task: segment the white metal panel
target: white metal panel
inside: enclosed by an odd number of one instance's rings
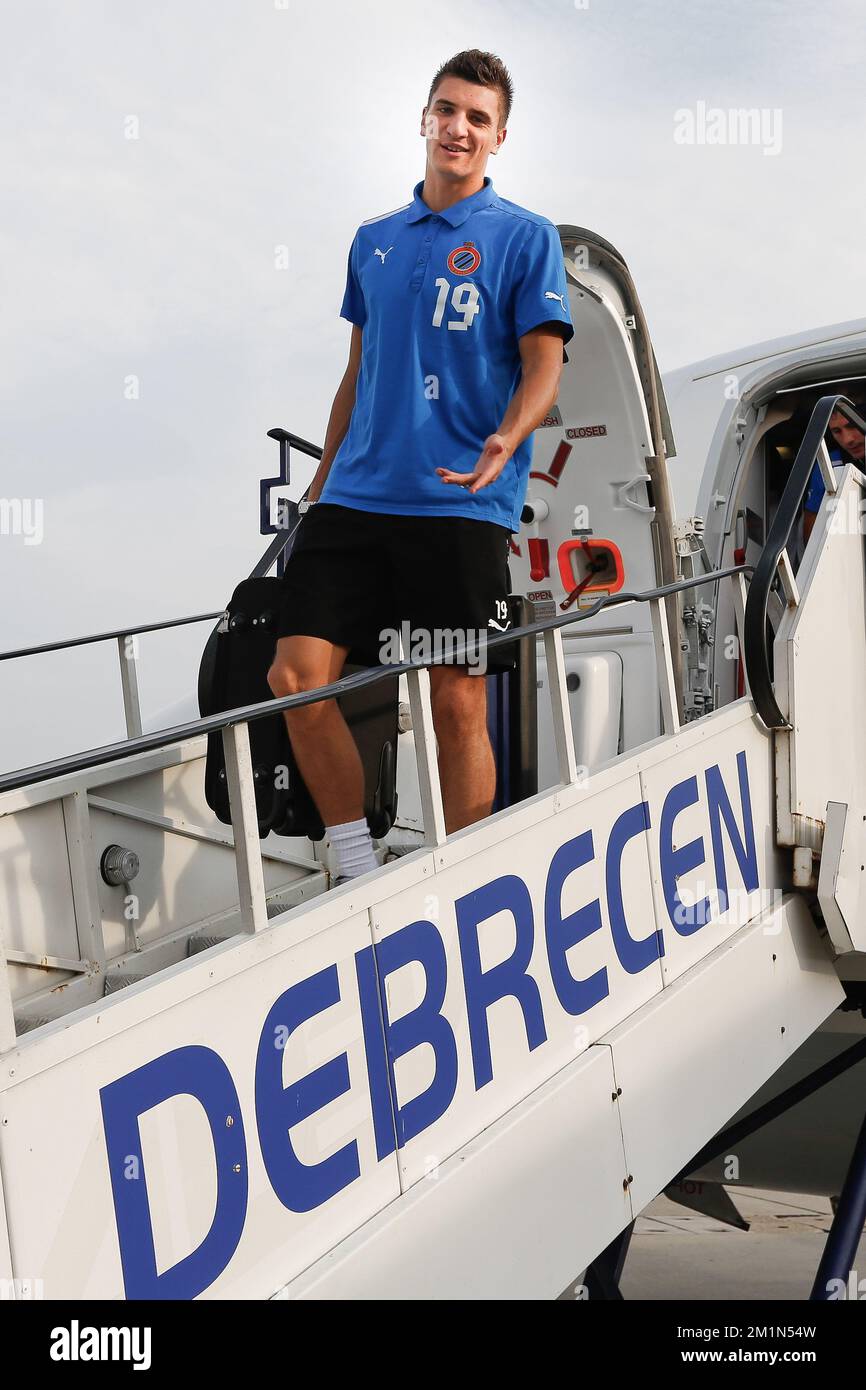
[[[539,795],[457,833],[433,851],[419,851],[288,913],[251,938],[237,939],[36,1032],[0,1061],[0,1157],[17,1270],[45,1280],[46,1294],[121,1295],[120,1260],[108,1161],[99,1094],[182,1048],[207,1048],[232,1078],[244,1131],[243,1162],[250,1170],[250,1200],[236,1250],[187,1295],[253,1297],[274,1292],[391,1204],[430,1190],[424,1176],[506,1117],[622,1022],[656,1006],[662,991],[659,933],[670,935],[652,890],[651,869],[664,801],[671,789],[714,761],[729,799],[738,804],[734,753],[752,738],[765,753],[770,741],[744,701],[595,771],[588,780]],[[275,1000],[291,985],[307,986],[319,973],[339,981],[340,997],[294,1033],[279,1074],[286,1087],[347,1054],[351,1090],[315,1106],[307,1118],[287,1125],[302,1163],[318,1165],[349,1143],[359,1144],[360,1174],[303,1212],[288,1210],[265,1166],[262,1134],[270,1113],[255,1104],[255,1067],[264,1023]],[[173,1269],[208,1231],[216,1199],[216,1132],[188,1084],[141,1108],[142,1159],[153,1207],[148,1217],[160,1272]],[[400,1050],[393,1031],[412,1019],[432,976],[414,957],[415,925],[420,923],[440,974],[427,1017],[453,1037],[454,1084],[443,1105],[410,1133],[403,1132],[399,1165],[393,1149],[404,1106],[424,1095],[437,1071],[430,1032],[417,1034]],[[514,953],[519,961],[505,988],[480,1001],[479,990]],[[396,1100],[390,1093],[376,970],[383,977]],[[604,984],[596,996],[567,997],[569,986],[593,980]],[[743,1104],[752,1078],[747,1071],[733,1104]],[[362,958],[368,971],[365,1015],[359,969]],[[621,1228],[621,1208],[606,1230],[605,1243]],[[695,948],[707,955],[713,940],[701,931]],[[726,979],[719,993],[736,996],[739,982]],[[655,1056],[655,1041],[645,1034],[644,1051]],[[489,1075],[484,1074],[485,1043],[489,1043]]]
[[[109,885],[97,877],[107,956],[111,960],[127,949],[129,921],[134,920],[137,938],[145,946],[238,904],[238,882],[232,845],[205,841],[170,831],[124,814],[108,812],[98,806],[91,809],[90,821],[97,864],[106,846],[115,842],[135,851],[141,864],[138,876],[128,885]],[[308,869],[269,858],[269,843],[262,842],[264,884],[267,891],[305,879]],[[131,894],[136,901],[126,903]]]
[[[138,774],[182,764],[187,761],[201,761],[206,757],[207,735],[199,735],[173,745],[121,759],[97,768],[88,768],[25,786],[12,791],[0,793],[0,818],[25,807],[30,807],[53,801],[73,791],[96,786],[104,790]]]
[[[71,889],[75,914],[78,943],[78,956],[104,970],[105,950],[98,890],[98,860],[95,854],[86,791],[80,790],[69,794],[62,802],[67,857],[69,862]]]
[[[0,1166],[0,1279],[6,1287],[10,1289],[13,1278],[13,1265],[9,1237],[5,1196],[2,1183],[2,1166]]]
[[[62,802],[57,802],[20,809],[14,814],[0,815],[0,858],[4,867],[0,878],[0,917],[5,948],[74,959],[80,956]],[[45,985],[45,972],[32,967],[16,966],[11,977],[12,994],[16,1001]]]
[[[668,743],[670,759],[645,766],[640,754],[642,794],[653,811],[654,825],[649,840],[657,918],[664,926],[665,952],[663,963],[665,983],[670,982],[780,895],[784,885],[772,830],[772,742],[744,703],[733,726],[717,728],[716,721],[695,721]]]
[[[631,1218],[624,1183],[624,1161],[609,1049],[592,1047],[450,1159],[433,1169],[401,1201],[390,1206],[280,1292],[290,1299],[554,1299]]]
[[[824,825],[828,800],[855,804],[862,800],[866,779],[866,740],[852,734],[862,726],[863,693],[866,689],[866,572],[864,568],[863,491],[858,472],[850,465],[845,471],[837,499],[825,497],[797,576],[802,602],[784,616],[776,637],[774,662],[777,702],[793,727],[779,743],[779,757],[787,756],[787,783],[780,780],[779,825],[798,843],[808,844],[808,824]]]
[[[556,769],[555,783],[574,784],[578,779],[574,734],[572,726],[563,652],[562,635],[556,628],[543,633],[543,643],[550,705]]]
[[[866,952],[866,827],[866,816],[859,805],[851,806],[831,800],[828,804],[818,883],[818,901],[836,953]]]
[[[637,973],[628,973],[621,963],[612,940],[606,850],[614,821],[641,802],[639,779],[620,774],[608,789],[586,792],[582,803],[553,816],[537,804],[530,824],[524,807],[520,833],[508,836],[508,812],[460,840],[459,836],[435,852],[439,865],[433,882],[422,891],[414,888],[372,907],[374,938],[381,943],[419,918],[435,924],[447,964],[447,987],[441,1010],[456,1040],[459,1065],[454,1096],[444,1115],[401,1148],[401,1175],[404,1188],[422,1178],[432,1162],[441,1162],[590,1045],[600,1034],[660,990],[662,981],[657,957]],[[532,953],[526,969],[532,1001],[524,1007],[512,993],[492,1003],[480,1024],[489,1043],[491,1077],[474,1066],[464,961],[457,930],[457,901],[471,894],[470,912],[489,884],[501,879],[511,880],[510,900],[528,903]],[[546,886],[552,861],[559,850],[582,835],[592,859],[569,873],[559,899],[562,919],[598,903],[597,928],[566,951],[567,970],[575,980],[589,980],[605,972],[598,986],[601,999],[581,1014],[567,1013],[554,987],[546,936]],[[632,936],[642,942],[655,932],[646,837],[641,830],[624,846],[618,878],[624,919]],[[518,951],[518,932],[513,912],[501,909],[478,925],[481,969],[488,973]],[[424,968],[414,963],[388,974],[385,991],[391,1023],[418,1010],[428,986]],[[398,1105],[404,1107],[431,1087],[435,1073],[433,1049],[425,1044],[398,1059],[395,1068]],[[537,1040],[532,1030],[539,1016],[543,1021]]]
[[[445,816],[437,763],[437,748],[433,720],[430,675],[428,670],[413,670],[406,673],[413,730],[419,793],[425,842],[436,845],[442,843],[446,837]]]
[[[576,760],[579,767],[590,769],[617,755],[622,714],[623,662],[618,652],[591,651],[579,653],[565,645],[564,665]],[[539,720],[538,775],[539,787],[545,788],[555,785],[559,778],[556,754],[549,718],[549,686],[542,646],[539,650],[538,680]]]
[[[206,754],[198,758],[132,775],[101,788],[95,778],[102,778],[105,768],[91,774],[90,802],[117,805],[122,804],[161,819],[166,819],[189,829],[191,833],[217,834],[230,843],[232,834],[231,827],[219,820],[205,799],[205,776]],[[305,837],[277,836],[272,832],[262,840],[263,853],[287,857],[315,865],[316,861],[310,840]],[[199,717],[197,708],[190,708],[187,718],[190,722]]]
[[[803,898],[789,894],[684,974],[641,1011],[603,1037],[612,1049],[626,1157],[632,1177],[631,1196],[637,1214],[837,1007],[844,994],[825,945],[820,940]]]
[[[240,1115],[232,1117],[248,1165],[249,1197],[240,1243],[226,1271],[207,1286],[206,1297],[265,1297],[397,1195],[399,1188],[395,1159],[376,1160],[354,956],[371,943],[366,912],[293,943],[291,927],[271,928],[248,943],[197,960],[175,974],[176,1003],[123,1029],[123,1014],[135,1014],[134,999],[107,1001],[104,1011],[122,1030],[100,1042],[92,1037],[93,1016],[65,1028],[61,1058],[39,1070],[38,1042],[4,1060],[5,1091],[0,1099],[0,1157],[16,1273],[42,1279],[46,1298],[120,1298],[124,1290],[100,1103],[100,1089],[175,1049],[198,1046],[213,1050],[228,1068],[240,1102]],[[259,1037],[273,1003],[291,986],[336,966],[341,1000],[291,1034],[282,1053],[282,1077],[286,1086],[346,1052],[351,1088],[292,1129],[293,1143],[301,1161],[311,1164],[355,1141],[358,1147],[361,1175],[320,1208],[309,1212],[290,1211],[281,1203],[269,1181],[258,1140],[254,1084]],[[141,1121],[142,1147],[157,1264],[160,1274],[197,1247],[213,1220],[216,1188],[214,1146],[199,1102],[181,1093],[144,1113]],[[144,992],[157,1001],[160,985]],[[236,969],[224,970],[233,955]]]
[[[250,748],[249,725],[242,723],[224,728],[222,738],[235,846],[234,856],[239,899],[240,920],[245,931],[263,930],[267,923],[267,915],[254,776]]]
[[[646,459],[653,449],[643,390],[636,366],[633,331],[626,327],[623,300],[610,272],[599,267],[576,272],[585,283],[575,283],[573,264],[567,291],[576,332],[561,376],[556,406],[561,423],[552,420],[536,431],[526,502],[547,504],[550,513],[543,519],[522,527],[510,564],[515,592],[549,590],[557,601],[566,595],[557,558],[560,546],[573,540],[573,528],[590,532],[589,539],[613,540],[623,556],[626,589],[639,590],[658,582],[646,482]],[[550,575],[533,580],[530,576],[529,537],[549,541]],[[636,627],[648,632],[651,617],[643,604],[632,616]],[[587,628],[609,622],[609,613],[588,620]],[[623,494],[623,487],[634,482],[632,492]]]
[[[286,1299],[486,1299],[551,1298],[590,1262],[822,1020],[843,994],[802,901],[790,896],[654,998],[450,1158],[429,1168],[422,1181],[280,1291]],[[599,1060],[611,1055],[613,1071]],[[625,1153],[617,1135],[621,1123]]]

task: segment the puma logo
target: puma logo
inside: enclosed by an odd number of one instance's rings
[[[553,292],[547,291],[549,292],[545,292],[545,299],[555,299],[560,301],[564,312],[566,307],[564,300],[564,296]]]
[[[380,257],[383,265],[385,261],[385,257],[394,249],[392,245],[387,250],[383,252],[377,247],[374,252],[374,254]]]
[[[488,623],[488,627],[492,627],[501,632],[505,632],[510,628],[511,624],[509,621],[502,625],[495,620],[489,618]]]

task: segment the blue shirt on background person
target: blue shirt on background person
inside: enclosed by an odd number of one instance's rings
[[[819,509],[826,489],[823,480],[818,462],[816,461],[812,470],[803,503],[804,510],[810,512],[817,513]],[[838,447],[830,450],[829,455],[835,469],[843,467],[846,461],[843,457],[842,451]]]
[[[574,337],[560,237],[554,225],[547,219],[498,196],[488,175],[481,190],[435,214],[421,199],[422,181],[415,186],[412,203],[360,225],[351,244],[341,316],[363,329],[361,363],[349,428],[336,454],[319,501],[381,513],[472,517],[518,531],[532,458],[533,435],[521,442],[497,479],[475,495],[441,483],[436,467],[472,472],[486,438],[497,430],[521,378],[520,336],[545,322],[561,324],[564,344]]]

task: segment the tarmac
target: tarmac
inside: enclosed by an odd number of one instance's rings
[[[741,1215],[750,1223],[746,1232],[691,1210],[661,1195],[650,1204],[636,1221],[619,1285],[625,1300],[696,1301],[722,1299],[735,1301],[808,1300],[832,1219],[830,1198],[731,1186],[726,1189]],[[856,1263],[860,1301],[866,1301],[866,1231],[859,1244]],[[571,1289],[562,1298],[575,1298]]]

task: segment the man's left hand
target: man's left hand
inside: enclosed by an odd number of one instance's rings
[[[501,473],[512,454],[502,434],[492,434],[486,440],[473,473],[457,473],[441,467],[434,470],[444,483],[455,484],[465,487],[471,495],[493,482]]]

